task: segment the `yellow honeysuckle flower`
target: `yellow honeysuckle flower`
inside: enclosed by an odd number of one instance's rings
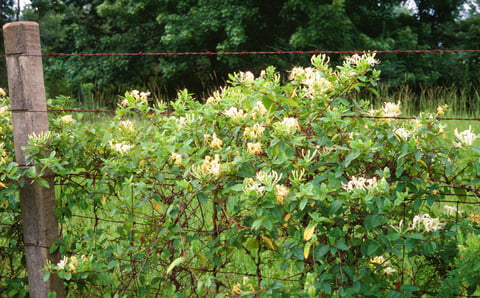
[[[247,150],[250,154],[255,155],[257,155],[262,153],[262,148],[261,143],[247,143]]]

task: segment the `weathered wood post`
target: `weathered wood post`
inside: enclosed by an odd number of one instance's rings
[[[44,83],[39,30],[38,24],[34,22],[16,22],[3,25],[9,91],[11,102],[12,119],[14,138],[16,161],[23,170],[36,165],[27,164],[25,154],[21,147],[27,146],[29,136],[34,133],[39,134],[49,129]],[[46,177],[50,187],[46,188],[36,183],[25,183],[20,192],[21,207],[23,223],[24,239],[29,288],[31,297],[47,297],[48,293],[56,291],[57,297],[64,297],[63,281],[53,274],[47,282],[43,280],[44,273],[42,269],[49,259],[55,265],[58,261],[59,257],[58,253],[51,254],[49,250],[58,234],[58,225],[55,215],[55,192],[52,177]]]

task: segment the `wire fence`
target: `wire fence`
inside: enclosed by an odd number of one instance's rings
[[[152,215],[145,214],[127,206],[122,216],[129,219],[120,220],[112,219],[112,211],[102,206],[102,202],[109,193],[96,190],[92,192],[85,187],[83,195],[93,204],[93,214],[87,214],[80,212],[69,215],[80,220],[90,221],[95,232],[109,224],[121,226],[127,222],[131,222],[130,241],[136,243],[138,251],[142,251],[145,255],[145,260],[136,259],[133,253],[123,259],[119,257],[117,259],[126,264],[132,265],[133,269],[130,278],[135,279],[147,261],[155,258],[163,252],[155,246],[159,239],[157,232],[149,241],[135,238],[134,232],[141,229],[157,231],[159,223],[166,224],[165,213],[155,211],[155,202],[151,198],[149,203],[153,206]],[[188,257],[184,244],[184,233],[209,234],[216,236],[216,231],[209,231],[204,227],[212,225],[204,218],[197,218],[200,227],[189,227],[188,225],[197,210],[204,212],[201,205],[192,198],[182,203],[176,224],[184,258],[186,262],[183,268],[184,274],[178,273],[174,279],[170,276],[171,282],[179,284],[188,279],[192,285],[199,281],[196,272],[208,272],[220,275],[248,276],[263,279],[269,279],[285,281],[297,281],[300,273],[280,278],[269,276],[259,273],[260,261],[260,247],[258,259],[257,272],[247,272],[243,270],[217,265],[212,269],[194,265],[193,257]],[[347,55],[363,53],[365,51],[326,51],[315,50],[311,51],[268,51],[246,52],[207,52],[121,53],[82,53],[74,54],[56,53],[42,54],[41,57],[66,57],[73,56],[84,57],[107,56],[174,56],[197,55],[275,55],[330,54]],[[478,190],[471,188],[463,188],[464,193],[459,193],[440,191],[435,195],[443,198],[434,200],[437,203],[450,203],[480,206],[480,201],[474,200],[480,198]],[[391,51],[375,51],[379,54],[407,54],[430,53],[434,54],[451,53],[480,53],[480,50],[393,50]],[[235,223],[239,229],[251,229],[251,227],[240,225],[229,214],[226,210],[223,202],[217,196],[216,201],[226,217],[220,220],[220,214],[217,218],[216,208],[212,209],[214,213],[213,222]],[[45,111],[30,111],[28,112],[71,113],[115,114],[116,110],[66,109],[49,109]],[[90,179],[95,182],[96,176],[95,172],[75,175],[70,173],[61,183],[57,182],[57,186],[62,187],[66,184],[79,184],[74,179]],[[362,115],[344,116],[370,119],[415,120],[417,117],[386,117]],[[480,118],[438,117],[437,121],[480,121]],[[173,191],[173,185],[170,195],[164,199],[167,205],[171,204],[170,197],[185,195],[180,191]],[[175,184],[174,179],[166,179],[160,184],[166,186]],[[35,179],[25,179],[13,183],[17,185],[31,182]],[[126,278],[121,287],[128,288],[132,279]],[[62,200],[60,208],[67,207],[68,202]],[[169,263],[160,263],[161,267],[168,267]],[[46,178],[58,178],[56,175],[43,177]],[[449,187],[455,188],[455,185],[444,183]],[[11,109],[12,113],[23,111]],[[457,208],[457,219],[461,210]],[[64,221],[63,225],[67,228],[68,224]],[[159,221],[152,222],[152,217]],[[21,55],[25,56],[40,56],[38,55]],[[60,216],[65,218],[65,213]],[[149,177],[153,180],[157,177]],[[16,220],[15,225],[20,224]],[[118,202],[123,204],[128,205],[124,202]],[[222,285],[228,288],[228,285]]]
[[[13,56],[22,56],[45,57],[83,57],[114,56],[220,56],[224,55],[228,56],[247,55],[304,55],[333,54],[342,56],[366,53],[387,54],[433,54],[456,53],[480,53],[480,50],[468,49],[454,49],[450,50],[446,49],[418,50],[404,50],[400,49],[394,50],[345,50],[341,51],[337,50],[317,50],[295,51],[286,51],[282,50],[272,51],[242,51],[220,52],[204,51],[206,52],[146,52],[116,53],[112,52],[106,53],[60,53],[32,54],[18,54],[0,55],[0,57]]]

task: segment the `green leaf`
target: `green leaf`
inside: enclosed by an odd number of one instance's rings
[[[283,101],[289,105],[289,106],[293,107],[297,107],[297,108],[301,106],[295,101],[295,100],[291,98],[285,98],[287,97],[283,98]]]
[[[34,178],[34,179],[38,177],[36,172],[36,168],[34,166],[30,166],[32,167],[29,167],[26,173],[27,177]]]
[[[364,224],[366,230],[369,231],[373,228],[381,225],[385,223],[386,221],[386,220],[382,215],[378,214],[373,214],[375,215],[368,215],[365,217]]]
[[[46,182],[46,180],[42,178],[38,178],[36,181],[43,187],[48,188],[50,188],[50,186],[48,182],[47,180]]]
[[[198,199],[201,204],[205,205],[207,202],[207,195],[203,192],[199,192],[197,196]]]
[[[238,165],[238,173],[239,177],[246,178],[250,178],[255,176],[256,174],[256,170],[254,166],[253,166],[249,163],[243,163]]]
[[[342,207],[343,203],[341,200],[337,200],[333,201],[329,209],[329,215],[333,215],[337,213],[340,209]]]
[[[299,207],[300,210],[304,210],[304,209],[308,202],[308,198],[304,197],[300,202]]]
[[[304,247],[304,254],[303,252],[304,259],[307,259],[310,252],[310,249],[312,244],[311,242],[307,242]]]
[[[349,166],[351,162],[360,156],[361,152],[357,151],[355,152],[351,152],[348,154],[347,155],[344,161],[344,166],[345,168]]]
[[[46,281],[50,278],[51,272],[47,271],[46,271],[44,275],[43,280]]]
[[[480,147],[478,146],[472,146],[471,149],[475,152],[480,153]]]
[[[184,262],[185,262],[185,261],[184,257],[180,257],[176,259],[171,263],[167,269],[166,273],[167,275],[170,274],[171,271],[177,266]]]
[[[234,185],[230,188],[232,191],[239,192],[243,191],[243,184],[241,183],[239,183]]]
[[[341,250],[348,250],[348,246],[343,242],[339,242],[337,243],[336,243],[335,247]]]
[[[332,290],[330,284],[328,282],[324,282],[320,284],[320,287],[323,293],[327,294],[331,294],[332,292]]]
[[[330,246],[328,245],[323,245],[323,246],[317,249],[315,249],[315,254],[314,252],[315,260],[317,260],[317,261],[322,259],[322,257],[328,253],[330,249]]]
[[[155,174],[155,179],[160,182],[163,181],[164,177],[163,173],[159,172]]]
[[[262,98],[262,102],[265,107],[267,110],[274,109],[275,106],[273,105],[275,102],[275,97],[273,95],[269,94],[268,95],[264,95]]]
[[[257,239],[253,238],[251,239],[247,242],[246,247],[249,251],[251,251],[255,249],[258,249],[259,245],[259,243]]]
[[[419,198],[416,198],[413,205],[415,210],[418,210],[421,206],[423,202],[422,198],[418,197]]]
[[[367,256],[371,256],[378,250],[379,246],[379,245],[373,242],[372,242],[368,245],[367,252]]]
[[[258,230],[261,226],[263,222],[263,220],[262,219],[258,219],[254,221],[251,227],[254,230]]]

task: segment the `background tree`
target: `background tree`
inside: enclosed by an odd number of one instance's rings
[[[189,0],[176,1],[90,0],[32,0],[32,11],[24,16],[40,22],[45,52],[82,53],[131,52],[207,52],[273,50],[366,50],[478,48],[478,17],[472,12],[466,16],[460,13],[465,0],[415,0],[416,9],[406,7],[404,0],[369,1],[365,0],[286,0],[270,1],[248,0],[211,0],[207,1]],[[150,89],[154,94],[173,95],[178,88],[186,87],[193,92],[202,96],[223,83],[228,73],[243,70],[258,71],[272,64],[280,70],[288,70],[294,65],[306,65],[309,61],[309,55],[199,55],[195,56],[152,56],[66,57],[47,59],[45,63],[47,87],[50,97],[61,93],[84,97],[92,92],[107,94],[118,94],[129,88]],[[415,90],[426,85],[451,84],[466,86],[478,84],[478,76],[469,65],[477,60],[479,55],[447,54],[382,54],[381,58],[382,81],[392,86],[407,84]],[[339,56],[332,56],[332,61],[340,61]]]
[[[3,25],[15,19],[16,12],[15,3],[13,0],[5,0],[0,2],[0,34],[1,32],[0,40],[0,53],[5,53],[4,47],[3,34]],[[7,86],[7,82],[6,69],[5,59],[1,59],[0,66],[0,83],[2,87]]]

